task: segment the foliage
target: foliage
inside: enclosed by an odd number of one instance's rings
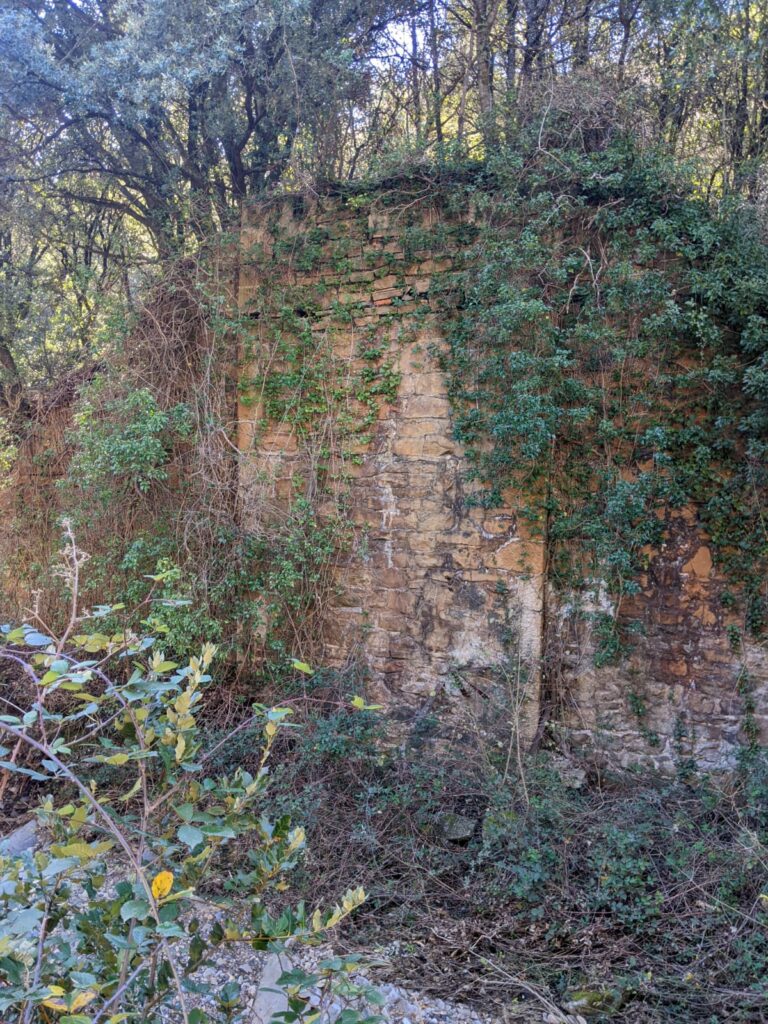
[[[239,986],[235,982],[218,993],[194,977],[212,949],[222,943],[244,942],[257,949],[280,951],[288,940],[316,942],[366,898],[360,887],[350,890],[332,910],[310,910],[302,903],[272,914],[268,894],[284,887],[283,875],[295,865],[305,843],[304,829],[291,826],[287,816],[271,822],[263,815],[269,756],[290,709],[255,706],[246,724],[258,733],[260,746],[253,772],[239,768],[224,776],[209,775],[211,759],[229,737],[207,752],[198,721],[216,648],[208,644],[184,666],[167,660],[155,636],[82,632],[77,599],[82,559],[71,542],[66,570],[73,601],[70,625],[59,638],[44,633],[42,624],[3,628],[2,661],[21,666],[34,689],[34,700],[22,713],[0,717],[0,731],[9,742],[2,768],[26,774],[47,790],[37,817],[53,838],[42,850],[17,857],[3,855],[0,940],[3,1011],[26,1021],[48,1021],[52,1012],[65,1024],[89,1024],[100,1020],[159,1019],[162,1006],[174,1005],[188,1022],[239,1019]],[[313,1020],[305,990],[318,985],[330,990],[355,964],[343,959],[322,965],[315,976],[284,978],[290,999],[286,1021]],[[249,836],[247,856],[231,872],[225,868],[227,846]],[[206,903],[216,916],[210,931],[201,926],[200,909]],[[339,1019],[346,1023],[364,1019],[347,1009]],[[214,876],[225,892],[210,893]],[[25,746],[35,757],[18,759]]]
[[[445,304],[451,349],[445,361],[458,418],[457,436],[467,446],[475,478],[487,486],[477,500],[497,505],[505,488],[520,496],[520,513],[549,547],[553,576],[563,589],[581,590],[586,613],[603,623],[605,658],[621,650],[604,614],[638,591],[648,549],[659,549],[681,509],[695,505],[722,567],[740,591],[747,628],[758,633],[765,620],[766,543],[762,523],[766,482],[764,453],[768,438],[762,368],[768,346],[766,296],[768,250],[747,210],[738,205],[709,206],[686,185],[679,168],[657,153],[640,151],[630,138],[621,137],[595,152],[566,148],[538,154],[525,138],[488,164],[494,186],[469,186],[468,193],[485,223]],[[457,315],[452,312],[456,291],[462,295]]]
[[[17,443],[5,419],[0,417],[0,480],[7,477],[15,461],[18,451]]]
[[[278,665],[290,663],[292,652],[310,657],[312,624],[318,625],[333,583],[331,571],[335,563],[339,547],[344,541],[345,531],[341,520],[331,515],[324,521],[317,516],[314,506],[308,499],[298,497],[294,500],[293,507],[282,530],[274,530],[270,549],[263,559],[259,579],[265,616],[269,624],[267,639],[268,654]]]
[[[91,386],[82,397],[75,417],[77,447],[69,467],[69,484],[84,491],[92,513],[93,504],[108,505],[131,491],[139,496],[145,495],[154,484],[167,481],[169,463],[174,442],[189,437],[191,427],[189,409],[181,403],[166,411],[161,409],[152,393],[146,388],[131,390],[120,396],[101,398],[106,382],[102,379]]]
[[[294,880],[300,891],[314,894],[343,885],[351,877],[364,880],[370,902],[356,919],[360,944],[389,943],[394,933],[399,948],[393,968],[399,980],[424,978],[425,960],[435,990],[454,994],[457,970],[481,993],[484,1009],[508,1004],[521,978],[565,1008],[589,993],[603,993],[607,1018],[628,1024],[695,1024],[729,1015],[736,1021],[760,1019],[768,960],[768,901],[761,899],[768,874],[765,821],[766,752],[752,751],[735,779],[667,779],[640,772],[575,780],[567,760],[545,753],[524,761],[521,774],[507,774],[505,750],[472,735],[450,743],[422,745],[412,733],[398,748],[382,749],[375,719],[356,718],[340,698],[361,681],[325,673],[308,688],[305,703],[293,701],[302,729],[285,736],[270,796],[276,814],[300,812],[308,831],[310,852]],[[447,826],[456,818],[474,824],[470,836],[457,841]],[[248,757],[248,743],[221,753],[225,761]]]
[[[245,201],[277,186],[306,190],[328,181],[353,181],[366,172],[389,180],[407,170],[431,177],[460,159],[491,157],[525,131],[534,131],[541,149],[600,149],[626,130],[675,154],[698,159],[693,178],[709,195],[744,194],[762,204],[768,130],[762,99],[766,92],[768,20],[762,4],[608,0],[602,4],[535,2],[398,0],[311,2],[190,0],[185,4],[108,1],[79,5],[44,0],[6,0],[0,20],[0,132],[3,144],[3,187],[0,196],[0,275],[2,404],[14,408],[29,383],[55,380],[62,367],[103,352],[104,307],[114,295],[132,303],[156,254],[189,250],[212,232],[231,230]],[[300,266],[311,266],[316,237],[296,255]]]
[[[76,9],[52,3],[6,3],[2,17],[2,94],[15,116],[12,127],[32,119],[42,132],[34,173],[50,192],[63,191],[81,201],[111,208],[135,220],[164,252],[231,223],[245,197],[277,183],[289,167],[293,152],[325,130],[326,118],[359,95],[364,57],[371,51],[396,4],[376,2],[362,15],[356,4],[338,0],[332,3],[236,0],[214,5],[198,0],[180,7],[172,3],[127,5],[111,0],[106,4]],[[20,133],[10,133],[9,148],[30,174]]]

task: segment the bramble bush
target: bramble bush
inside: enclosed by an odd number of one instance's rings
[[[28,706],[0,716],[3,770],[28,775],[45,794],[36,815],[48,838],[40,849],[17,856],[0,855],[0,1011],[6,1021],[72,1024],[120,1024],[125,1020],[156,1021],[168,1007],[188,1024],[239,1019],[239,986],[232,982],[218,992],[195,977],[214,947],[241,942],[259,950],[282,951],[288,942],[315,943],[364,901],[364,890],[352,887],[332,909],[310,909],[303,903],[270,911],[274,895],[287,888],[284,877],[302,855],[306,834],[285,816],[270,821],[264,803],[272,748],[290,713],[288,708],[253,705],[252,714],[235,731],[257,730],[259,749],[252,772],[239,767],[222,776],[210,771],[218,751],[233,741],[226,735],[208,750],[198,721],[216,649],[208,643],[184,665],[166,659],[157,637],[125,631],[107,636],[88,627],[114,613],[108,606],[85,612],[78,607],[83,559],[70,533],[65,551],[64,578],[72,599],[69,623],[58,638],[41,622],[1,628],[0,661],[22,673],[35,694]],[[278,1016],[284,1023],[317,1021],[320,1011],[309,1006],[308,989],[366,995],[348,980],[357,958],[324,960],[313,975],[295,969],[281,979],[290,1007]],[[345,1024],[375,1024],[379,1016],[365,1016],[350,1008],[337,1019]],[[229,844],[241,844],[248,841],[235,869],[227,866],[225,855]],[[200,922],[203,905],[214,915],[209,930]]]

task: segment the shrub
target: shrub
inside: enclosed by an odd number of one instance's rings
[[[159,1020],[162,1006],[174,1006],[190,1024],[233,1018],[238,1006],[238,986],[232,983],[219,993],[193,977],[213,946],[241,941],[257,949],[280,951],[289,940],[316,942],[366,898],[360,887],[349,890],[332,910],[310,909],[303,903],[271,912],[269,895],[284,888],[283,875],[295,865],[305,845],[305,833],[285,816],[272,822],[263,814],[269,757],[290,712],[288,708],[255,706],[241,729],[251,728],[261,735],[253,770],[215,776],[210,770],[212,760],[230,736],[206,750],[198,720],[216,648],[208,644],[185,665],[167,659],[153,635],[83,633],[78,599],[81,559],[70,537],[65,575],[73,599],[69,624],[60,637],[51,636],[42,624],[3,627],[0,660],[20,668],[34,687],[34,700],[17,714],[0,715],[0,732],[7,742],[2,768],[25,774],[47,792],[37,813],[52,839],[44,849],[21,856],[0,856],[0,1011],[28,1024],[59,1018],[61,1024],[116,1023],[125,1019]],[[311,985],[333,989],[355,961],[343,958],[325,963],[314,976],[293,972],[283,978],[290,1004],[284,1022],[312,1020],[305,989]],[[235,870],[225,867],[226,847],[249,835],[249,850]],[[201,928],[197,908],[206,902],[218,909],[210,932]],[[227,899],[208,897],[214,877],[226,874]],[[346,1009],[341,1019],[346,1023],[380,1020]],[[210,1011],[193,1005],[197,995],[216,996]],[[104,606],[91,615],[98,619],[115,611]],[[19,756],[25,748],[35,756],[26,762]]]
[[[105,380],[101,379],[91,386],[84,396],[75,417],[76,433],[76,450],[69,468],[69,484],[86,491],[92,501],[105,505],[113,503],[124,493],[146,494],[153,484],[168,480],[168,466],[174,441],[189,434],[191,427],[189,408],[180,403],[168,411],[161,409],[150,391],[144,387],[113,397],[104,395]]]

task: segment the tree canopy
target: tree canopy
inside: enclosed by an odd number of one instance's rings
[[[734,0],[320,0],[157,0],[3,0],[0,9],[0,282],[3,297],[0,366],[6,403],[27,384],[54,377],[59,368],[90,353],[106,295],[128,300],[150,264],[236,226],[242,204],[250,197],[281,188],[315,188],[318,182],[384,173],[411,160],[440,164],[482,158],[555,109],[568,111],[572,129],[586,146],[627,129],[645,146],[662,145],[675,157],[693,161],[696,186],[716,201],[732,193],[761,204],[768,130],[768,4]]]

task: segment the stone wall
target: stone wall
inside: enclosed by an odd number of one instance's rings
[[[749,717],[761,743],[768,743],[768,660],[764,644],[731,638],[742,634],[740,617],[720,600],[726,585],[716,572],[708,539],[697,523],[694,508],[668,513],[666,540],[660,551],[648,551],[648,566],[640,581],[642,590],[619,608],[619,618],[632,629],[632,644],[619,665],[595,669],[592,648],[584,629],[572,630],[562,658],[568,701],[563,716],[572,743],[601,754],[603,760],[624,766],[644,762],[665,770],[693,763],[702,771],[732,767],[745,738]],[[567,618],[567,608],[561,603],[560,622]]]
[[[444,232],[455,220],[425,201],[394,212],[328,198],[302,202],[290,198],[248,210],[243,228],[240,304],[253,318],[253,346],[244,356],[242,402],[238,411],[242,507],[251,526],[267,514],[288,513],[297,495],[312,491],[319,511],[341,499],[353,536],[338,557],[331,600],[324,617],[321,659],[340,666],[354,656],[369,666],[373,691],[403,722],[435,717],[444,729],[473,717],[476,722],[519,720],[519,736],[528,742],[539,729],[544,681],[547,715],[564,742],[592,751],[611,764],[647,762],[668,770],[690,756],[705,769],[732,765],[745,719],[745,673],[748,669],[757,729],[768,731],[768,663],[762,648],[732,649],[708,545],[690,509],[668,524],[669,543],[650,553],[641,594],[617,614],[642,626],[629,656],[618,666],[595,668],[590,631],[566,599],[546,588],[545,545],[516,517],[513,494],[505,507],[488,511],[471,505],[463,452],[453,438],[452,409],[439,359],[444,346],[441,315],[460,233]],[[286,333],[310,333],[333,394],[312,431],[289,415],[274,416],[264,392],[265,375],[286,363]],[[373,406],[365,385],[377,366],[387,379]],[[403,242],[405,225],[419,227],[422,249]],[[374,423],[362,434],[349,426],[372,414]],[[291,328],[282,330],[286,302],[295,308]]]

